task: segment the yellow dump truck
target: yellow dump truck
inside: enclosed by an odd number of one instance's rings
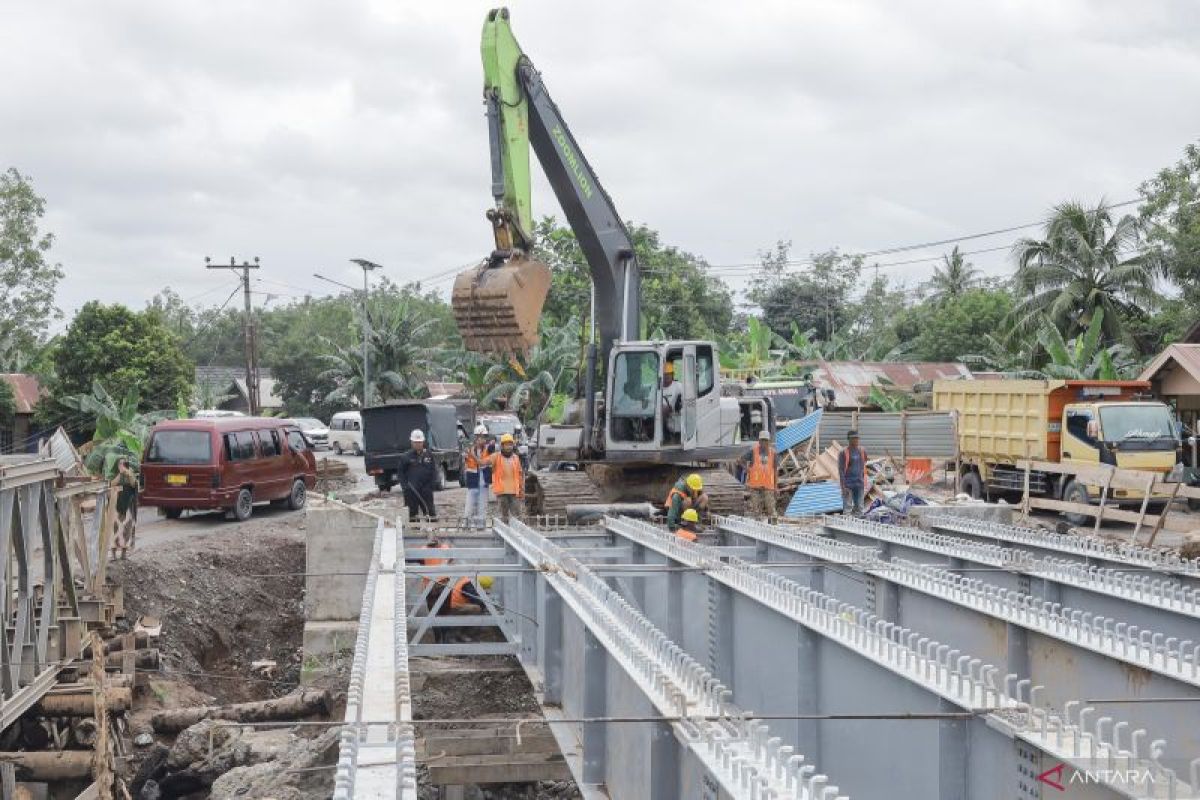
[[[1105,464],[1136,470],[1169,473],[1175,466],[1178,435],[1173,415],[1167,405],[1149,398],[1150,383],[1138,381],[1029,380],[958,380],[934,382],[933,405],[936,410],[956,410],[961,461],[959,490],[975,497],[1023,491],[1024,471],[1016,466],[1021,459],[1084,467]],[[1072,474],[1031,470],[1030,491],[1033,495],[1079,503],[1098,500],[1101,488],[1084,483]],[[1134,489],[1114,489],[1109,496],[1118,503],[1140,503],[1144,496]],[[1077,525],[1087,517],[1081,515],[1067,515]]]

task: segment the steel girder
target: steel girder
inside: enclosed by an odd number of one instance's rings
[[[1085,783],[1095,797],[1185,797],[1191,790],[1178,776],[1189,771],[1189,763],[1163,760],[1164,741],[1149,742],[1146,731],[1072,702],[1059,709],[1046,704],[1046,691],[1011,672],[1004,673],[967,651],[938,641],[909,625],[900,625],[759,565],[721,556],[718,549],[684,542],[645,522],[609,518],[607,528],[644,549],[637,557],[702,568],[702,574],[685,574],[674,598],[670,586],[635,598],[655,623],[679,627],[689,650],[707,647],[711,670],[732,692],[732,701],[765,715],[871,714],[960,711],[969,713],[969,718],[903,722],[800,719],[771,727],[784,741],[816,759],[856,797],[969,798],[1038,797],[1058,779]],[[807,570],[815,585],[844,569],[812,567]],[[836,555],[839,562],[860,560],[867,551],[854,549]],[[844,550],[847,546],[823,541],[820,545]],[[686,608],[686,620],[672,621]]]

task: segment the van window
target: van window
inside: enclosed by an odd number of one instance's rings
[[[274,457],[281,454],[281,445],[278,431],[274,430],[258,431],[259,447],[260,451],[263,457]]]
[[[715,374],[713,354],[711,346],[702,345],[697,347],[697,376],[698,396],[704,396],[713,390],[715,383]]]
[[[344,419],[334,418],[331,422],[330,426],[332,430],[344,430]]]
[[[212,452],[211,437],[208,431],[188,430],[163,430],[154,433],[146,459],[148,463],[177,464],[207,464],[212,462]]]
[[[287,441],[292,451],[299,453],[306,451],[308,448],[307,443],[300,431],[289,429],[287,432]]]
[[[357,420],[348,420],[348,429],[355,431],[360,430],[361,426],[360,422]]]
[[[235,433],[229,433],[225,435],[225,448],[227,460],[232,461],[253,459],[255,455],[254,437],[252,432],[247,431]]]

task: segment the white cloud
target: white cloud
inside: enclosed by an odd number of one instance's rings
[[[722,264],[745,262],[778,238],[793,239],[797,255],[834,246],[856,250],[953,236],[1039,218],[1057,200],[1133,197],[1137,183],[1176,159],[1199,128],[1200,55],[1192,47],[1200,26],[1190,4],[1012,0],[989,4],[932,2],[610,2],[601,6],[531,0],[512,7],[515,28],[623,215],[661,229],[664,239]],[[68,269],[59,300],[68,310],[93,297],[139,304],[168,283],[187,297],[209,290],[229,277],[204,271],[202,257],[262,257],[262,277],[317,289],[314,269],[351,279],[350,256],[382,262],[396,281],[432,274],[480,258],[491,242],[482,212],[491,202],[477,39],[487,3],[292,2],[20,3],[7,6],[8,41],[0,53],[0,101],[9,112],[0,139],[5,163],[33,175],[51,210],[46,225],[59,237],[54,256]],[[545,183],[537,183],[535,212],[558,212]],[[976,259],[989,272],[1003,268],[1003,252]],[[900,277],[929,273],[919,265],[891,270]]]

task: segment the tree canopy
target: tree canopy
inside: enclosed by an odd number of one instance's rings
[[[61,315],[54,302],[57,286],[64,274],[61,265],[49,262],[48,258],[54,239],[52,234],[40,232],[39,223],[45,212],[45,200],[34,191],[31,180],[13,167],[0,175],[0,342],[9,348],[32,348],[44,337],[50,322]]]

